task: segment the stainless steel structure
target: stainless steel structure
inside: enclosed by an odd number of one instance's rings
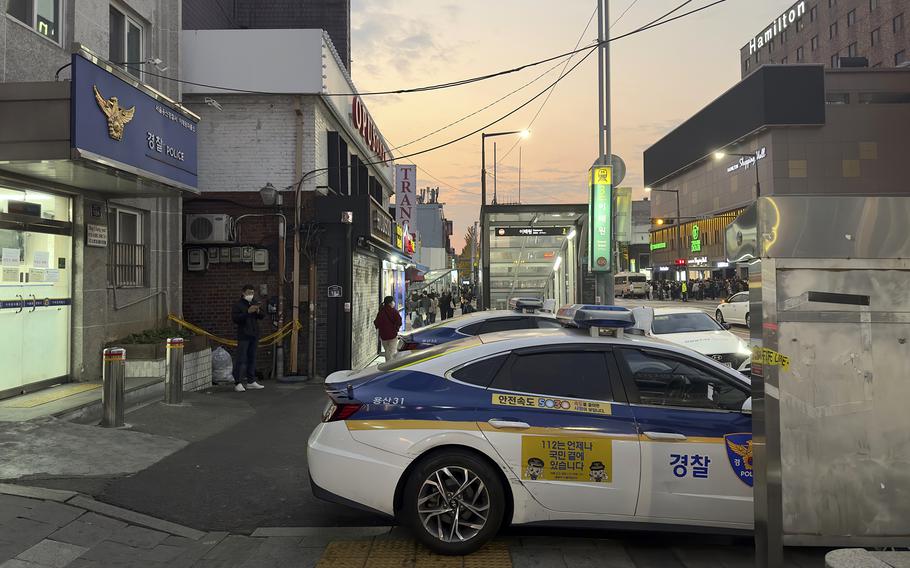
[[[751,347],[769,350],[761,362],[753,355],[753,428],[757,565],[782,566],[782,546],[906,546],[910,541],[910,401],[910,230],[910,197],[834,197],[785,196],[761,198],[726,229],[728,258],[750,262]]]
[[[102,401],[102,414],[101,427],[120,427],[124,425],[124,407],[126,350],[122,348],[106,348],[103,352],[103,378]]]
[[[184,357],[184,338],[168,338],[166,341],[166,366],[165,389],[165,398],[164,402],[167,404],[181,404],[183,399],[183,379]]]

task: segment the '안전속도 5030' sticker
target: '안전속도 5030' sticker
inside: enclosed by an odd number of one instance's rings
[[[519,407],[532,409],[555,410],[605,415],[611,415],[611,407],[609,403],[571,399],[506,394],[502,393],[492,393],[492,405]]]

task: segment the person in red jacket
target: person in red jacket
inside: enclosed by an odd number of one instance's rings
[[[385,356],[385,361],[389,361],[394,358],[397,353],[398,333],[402,324],[402,319],[394,304],[394,300],[392,296],[386,296],[373,323],[378,330]]]

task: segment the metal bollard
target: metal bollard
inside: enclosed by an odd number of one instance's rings
[[[126,352],[124,348],[115,347],[104,349],[103,354],[103,367],[102,416],[101,427],[120,427],[124,425],[124,397]]]
[[[166,348],[165,404],[181,404],[183,399],[184,338],[168,338]]]

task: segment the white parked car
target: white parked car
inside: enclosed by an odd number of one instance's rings
[[[611,306],[574,306],[560,309],[560,317],[573,328],[503,332],[450,341],[365,370],[333,372],[324,383],[329,399],[322,423],[313,430],[308,443],[308,468],[314,496],[369,510],[403,522],[426,547],[444,554],[468,554],[496,535],[502,525],[517,524],[613,528],[618,523],[643,528],[676,527],[680,530],[750,531],[753,527],[751,394],[749,379],[691,350],[659,340],[633,336],[603,337],[589,332],[590,328],[628,327],[633,321],[628,310]]]
[[[712,358],[724,365],[743,373],[750,373],[751,351],[747,343],[729,331],[729,324],[718,323],[711,316],[696,308],[677,307],[659,308],[639,307],[632,310],[635,315],[636,323],[634,327],[647,336],[658,338],[687,347]]]
[[[717,321],[723,324],[724,322],[748,325],[750,325],[749,304],[749,292],[739,292],[724,300],[717,306],[715,314]]]

